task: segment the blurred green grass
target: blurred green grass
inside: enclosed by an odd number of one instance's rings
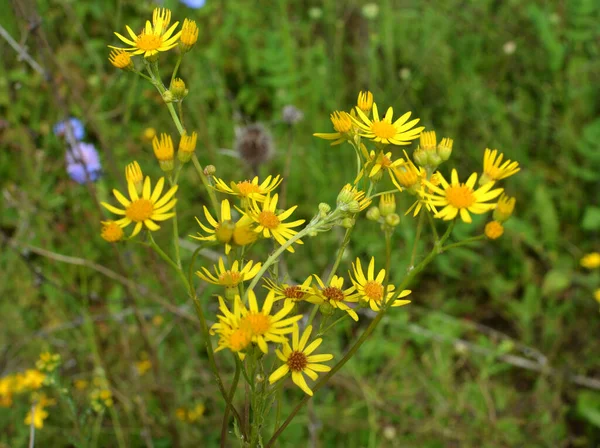
[[[215,164],[219,178],[234,179],[251,176],[249,168],[220,149],[233,147],[235,127],[259,120],[274,133],[278,154],[260,173],[282,173],[290,146],[293,156],[288,185],[289,203],[300,203],[299,215],[310,216],[319,202],[332,202],[340,187],[354,176],[354,157],[348,147],[330,147],[310,134],[330,131],[329,112],[353,106],[358,90],[371,89],[378,104],[413,112],[427,128],[455,138],[454,161],[463,172],[479,171],[484,148],[498,148],[521,163],[523,171],[507,182],[507,192],[517,197],[517,211],[499,242],[444,255],[420,277],[411,306],[389,317],[373,339],[284,434],[281,446],[299,446],[312,434],[324,446],[593,446],[600,443],[598,415],[600,395],[569,380],[572,375],[597,376],[598,308],[591,295],[600,280],[579,270],[578,259],[599,246],[600,94],[600,4],[593,0],[573,0],[562,3],[538,1],[380,1],[377,17],[367,18],[361,1],[212,1],[196,11],[172,1],[165,3],[177,18],[189,17],[198,21],[201,38],[179,72],[191,90],[184,104],[186,124],[199,132],[200,162]],[[143,444],[140,431],[149,425],[157,440],[166,433],[150,379],[136,379],[131,367],[142,348],[130,315],[121,322],[106,318],[95,326],[94,344],[85,325],[38,334],[88,314],[102,316],[127,309],[124,287],[84,267],[60,263],[27,249],[27,245],[91,261],[117,270],[112,250],[98,236],[99,213],[89,189],[70,182],[64,168],[64,146],[51,132],[53,124],[71,114],[84,120],[90,141],[100,149],[106,175],[95,186],[99,199],[107,198],[113,186],[123,187],[122,166],[136,158],[146,173],[160,175],[142,134],[146,127],[176,133],[153,87],[113,68],[107,61],[107,44],[118,44],[112,32],[139,26],[155,5],[131,1],[101,2],[47,0],[0,5],[3,25],[53,76],[49,83],[25,65],[5,42],[1,43],[0,107],[4,118],[0,130],[1,219],[0,287],[2,324],[0,371],[9,372],[30,366],[42,347],[53,347],[72,361],[64,370],[73,377],[88,377],[93,368],[90,345],[97,344],[116,389],[133,391],[145,403],[150,423],[144,421],[132,398],[123,398],[119,407],[132,447]],[[198,399],[209,407],[203,423],[181,429],[188,444],[204,436],[208,447],[216,443],[222,407],[199,348],[203,345],[195,327],[148,300],[148,315],[163,314],[168,325],[154,330],[162,365],[182,406]],[[125,255],[133,270],[132,278],[159,296],[184,304],[184,292],[144,249],[132,246]],[[342,234],[333,231],[307,243],[301,253],[286,259],[291,279],[326,270]],[[341,272],[355,256],[382,255],[383,245],[376,226],[361,220]],[[10,447],[26,443],[28,429],[16,416],[26,413],[0,408],[0,442]],[[197,232],[194,218],[205,199],[192,187],[181,192],[180,235]],[[554,371],[548,375],[515,366],[497,357],[505,354],[535,359],[514,340],[540,351]],[[393,263],[398,277],[408,264],[407,249],[414,237],[414,224],[408,216],[398,228]],[[37,440],[59,446],[62,432],[70,427],[67,419],[53,414]],[[304,120],[291,129],[281,121],[281,109],[291,103],[304,112]],[[341,352],[356,329],[345,328],[331,344]],[[110,420],[103,420],[101,446],[115,444]],[[35,15],[52,51],[45,49],[37,38]],[[164,57],[160,67],[166,79],[175,58]],[[507,334],[506,339],[472,325],[483,324]],[[481,221],[472,226],[456,226],[458,235],[469,235]],[[457,338],[486,350],[482,354],[456,342]],[[183,182],[194,186],[194,173],[185,173]]]

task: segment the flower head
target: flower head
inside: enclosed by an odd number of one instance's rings
[[[183,135],[180,140],[178,151],[178,159],[183,163],[189,161],[194,153],[196,147],[197,139],[197,134],[195,131],[190,135]]]
[[[373,105],[373,94],[369,91],[361,91],[358,95],[357,103],[357,107],[364,113],[368,115],[370,112]]]
[[[123,239],[124,233],[122,227],[118,225],[115,221],[110,220],[108,221],[102,221],[101,237],[106,241],[111,243],[119,241]]]
[[[600,267],[600,253],[598,252],[594,252],[587,254],[581,258],[580,263],[581,266],[588,269],[595,269]]]
[[[218,322],[213,325],[210,330],[210,334],[219,334],[218,346],[215,353],[224,349],[228,349],[237,354],[243,359],[245,355],[244,351],[249,347],[252,342],[252,334],[250,328],[241,326],[242,310],[243,306],[239,296],[235,296],[232,312],[227,306],[222,297],[219,297],[219,310],[221,314],[217,315]]]
[[[285,299],[284,305],[293,304],[302,301],[310,302],[315,304],[322,303],[322,299],[312,294],[312,290],[310,287],[312,280],[312,276],[309,276],[301,285],[291,285],[286,283],[278,284],[269,279],[265,279],[265,287],[274,301]]]
[[[154,153],[159,163],[162,170],[167,172],[173,170],[174,166],[173,162],[174,158],[174,148],[171,136],[165,133],[160,133],[160,140],[157,135],[154,137],[152,142]]]
[[[379,180],[384,173],[388,173],[394,182],[393,171],[404,164],[404,160],[401,158],[394,160],[392,159],[392,155],[391,151],[386,153],[382,150],[377,153],[371,151],[366,158],[367,159],[357,179],[354,183],[356,184],[358,180],[362,177],[363,171],[368,173],[368,177],[373,180]]]
[[[294,206],[282,212],[277,212],[278,195],[276,193],[272,198],[268,195],[262,204],[254,202],[246,215],[253,220],[256,224],[255,232],[260,233],[266,238],[273,237],[279,244],[283,245],[297,233],[299,233],[292,228],[300,226],[306,220],[297,220],[290,222],[284,222],[296,210],[297,206]],[[286,249],[293,253],[294,249],[291,245]],[[295,243],[299,244],[303,244],[302,240],[296,240]]]
[[[202,271],[197,271],[196,274],[203,280],[210,283],[223,286],[227,288],[237,288],[238,285],[244,281],[252,280],[260,270],[262,265],[263,264],[249,261],[240,269],[240,264],[236,259],[233,263],[230,269],[226,269],[223,258],[219,257],[218,266],[213,266],[215,274],[213,275],[209,270],[202,266]]]
[[[312,276],[317,280],[318,287],[314,286],[313,287],[314,294],[321,298],[324,301],[330,304],[334,308],[347,312],[353,320],[358,321],[358,316],[354,310],[344,302],[356,302],[360,299],[354,293],[356,290],[355,286],[345,289],[343,288],[344,278],[334,275],[331,280],[327,285],[315,274]]]
[[[496,207],[494,210],[493,216],[494,220],[501,222],[505,222],[510,218],[513,213],[516,201],[515,197],[510,197],[504,194],[502,194],[499,199]]]
[[[428,195],[430,204],[435,207],[445,207],[434,216],[446,220],[453,220],[459,213],[462,220],[467,223],[471,223],[472,219],[469,212],[476,214],[481,214],[494,209],[497,204],[487,202],[497,197],[503,192],[502,188],[491,190],[495,183],[490,181],[476,190],[474,188],[477,178],[477,174],[473,173],[469,178],[466,183],[460,183],[456,169],[453,169],[450,184],[440,175],[441,188],[427,181],[427,185],[435,194]]]
[[[373,256],[368,266],[367,275],[365,275],[359,258],[356,259],[356,263],[352,264],[351,280],[355,287],[357,292],[358,299],[367,302],[370,307],[373,311],[379,311],[383,303],[389,301],[394,295],[395,285],[387,285],[387,295],[384,301],[384,294],[385,288],[384,284],[386,272],[385,269],[380,270],[376,277],[375,274],[375,261]],[[396,299],[391,306],[396,307],[408,304],[411,300],[402,300]],[[397,297],[402,298],[407,296],[412,292],[409,290],[404,290]]]
[[[75,146],[67,150],[65,158],[67,166],[67,172],[71,179],[80,184],[85,184],[88,180],[94,182],[101,176],[102,168],[98,153],[93,144],[78,142]]]
[[[100,203],[113,214],[122,215],[124,216],[115,223],[121,227],[125,227],[132,223],[136,223],[131,238],[139,233],[144,225],[151,231],[156,231],[161,227],[154,222],[157,221],[164,221],[174,216],[174,213],[168,213],[175,205],[178,199],[171,199],[179,187],[176,185],[170,188],[161,199],[160,197],[164,187],[164,178],[161,177],[156,184],[154,191],[152,191],[150,178],[146,176],[143,187],[141,196],[137,193],[134,182],[128,182],[128,186],[129,200],[117,190],[113,188],[113,193],[118,202],[125,208],[120,209],[105,202]]]
[[[125,175],[126,181],[134,183],[136,190],[138,194],[142,194],[143,184],[144,176],[143,178],[143,173],[140,166],[137,161],[133,161],[133,162],[127,165],[125,169]]]
[[[334,111],[330,116],[335,132],[336,133],[314,133],[313,136],[328,140],[334,140],[331,144],[331,146],[338,145],[351,138],[354,127],[351,115],[343,111]]]
[[[504,232],[504,228],[501,222],[493,220],[487,223],[484,230],[486,237],[492,240],[498,239],[502,236]]]
[[[124,70],[131,70],[134,66],[129,52],[119,49],[112,49],[109,55],[109,60],[114,67]]]
[[[367,208],[371,204],[372,200],[366,197],[365,192],[357,189],[356,187],[350,184],[346,184],[337,196],[337,207],[346,212],[353,213],[357,213]]]
[[[293,328],[292,337],[292,346],[286,341],[281,350],[276,350],[276,355],[284,364],[273,372],[269,378],[269,382],[272,384],[291,372],[292,380],[295,384],[307,394],[312,396],[313,392],[308,386],[304,377],[306,375],[313,380],[317,380],[318,376],[317,372],[329,372],[331,368],[321,363],[333,359],[333,354],[323,354],[315,355],[311,354],[322,344],[322,338],[316,339],[309,344],[308,343],[312,330],[312,325],[307,326],[300,338],[298,325],[296,323]]]
[[[81,141],[85,136],[85,129],[83,123],[77,118],[72,117],[66,120],[59,122],[55,125],[53,129],[56,136],[61,137],[65,137],[67,133],[71,133],[73,137],[76,141]]]
[[[507,160],[502,163],[504,155],[505,154],[499,153],[497,149],[491,150],[486,147],[484,154],[483,173],[479,181],[480,185],[484,185],[489,182],[503,179],[513,175],[520,171],[519,164],[520,163]]]
[[[184,20],[181,33],[180,40],[181,49],[185,52],[190,51],[196,43],[198,38],[199,31],[195,21],[187,19]]]
[[[377,105],[373,103],[373,117],[372,121],[360,108],[356,109],[359,119],[353,118],[354,123],[359,127],[359,134],[364,137],[383,144],[408,145],[413,140],[418,138],[424,127],[413,127],[421,120],[417,119],[408,122],[411,112],[407,112],[395,121],[392,121],[393,117],[393,108],[390,106],[382,120],[379,115]]]
[[[278,175],[274,178],[270,175],[260,184],[258,176],[254,177],[251,181],[247,180],[236,182],[231,182],[229,187],[222,179],[215,178],[215,189],[220,192],[237,196],[241,198],[244,205],[245,206],[249,205],[250,200],[261,202],[265,200],[266,196],[276,188],[282,181],[281,177]]]

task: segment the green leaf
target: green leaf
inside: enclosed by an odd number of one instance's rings
[[[571,285],[572,272],[559,269],[552,269],[545,277],[542,286],[542,293],[544,296],[557,294],[563,291]]]
[[[579,394],[577,398],[577,410],[580,415],[589,422],[595,426],[600,427],[600,394],[594,392],[588,391],[584,391]]]
[[[592,206],[588,206],[585,210],[581,226],[583,230],[596,230],[600,229],[600,207]]]

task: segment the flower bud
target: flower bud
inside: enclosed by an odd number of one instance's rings
[[[349,203],[354,200],[355,194],[352,188],[348,183],[340,192],[337,197],[337,204],[340,208],[342,205],[346,205]]]
[[[399,215],[395,213],[391,213],[385,217],[385,222],[388,226],[392,227],[396,227],[400,223],[400,219]]]
[[[378,207],[371,207],[367,212],[365,217],[369,220],[373,221],[377,221],[380,219],[381,215],[380,211]]]
[[[320,217],[324,218],[331,210],[331,206],[326,203],[320,203],[318,207]]]
[[[213,176],[216,172],[216,167],[213,165],[207,165],[204,169],[204,174],[207,176]]]
[[[198,39],[199,30],[194,20],[185,19],[182,26],[181,35],[179,40],[181,49],[184,53],[190,51],[196,43]]]
[[[500,222],[504,222],[510,218],[514,210],[516,200],[514,197],[510,197],[504,194],[502,194],[498,201],[497,205],[493,213],[493,219]]]
[[[396,208],[395,196],[392,194],[385,194],[380,197],[379,211],[383,217],[385,217],[395,212]]]
[[[154,137],[153,142],[153,147],[154,153],[157,159],[162,170],[166,172],[172,171],[174,168],[174,149],[172,140],[170,136],[165,133],[160,134],[160,139],[156,136]]]
[[[340,223],[341,226],[347,229],[353,228],[355,224],[355,220],[352,218],[347,217],[343,219],[342,220]]]
[[[234,301],[236,296],[240,295],[239,294],[239,292],[237,286],[233,287],[226,287],[225,290],[225,297],[227,300]]]
[[[143,183],[143,174],[140,166],[137,161],[133,161],[133,162],[127,165],[125,171],[125,175],[127,183],[133,183],[138,194],[138,195],[142,195]]]
[[[185,82],[180,78],[175,78],[172,82],[169,90],[173,96],[174,100],[180,101],[183,100],[188,93]]]
[[[452,153],[453,141],[452,139],[448,138],[443,138],[441,142],[438,145],[437,149],[437,153],[441,159],[443,161],[447,161],[450,157]]]
[[[370,112],[373,105],[373,94],[369,91],[361,91],[358,96],[357,103],[358,108],[363,112],[368,115]]]
[[[425,167],[428,165],[428,161],[427,152],[419,148],[415,150],[413,154],[413,158],[416,164],[421,167]]]
[[[349,202],[346,207],[346,211],[353,214],[361,211],[361,207],[358,201],[354,200],[353,200]]]
[[[170,90],[166,90],[162,95],[162,97],[165,103],[170,103],[174,101],[175,99],[174,95],[173,94]]]
[[[180,141],[178,151],[178,158],[180,162],[184,163],[188,162],[191,158],[194,152],[196,147],[197,138],[197,134],[198,133],[194,132],[190,135],[182,135]]]
[[[149,141],[147,142],[151,142],[156,135],[156,131],[154,128],[150,127],[146,128],[145,128],[142,134],[142,137],[143,139]]]
[[[133,70],[134,66],[129,52],[121,50],[113,49],[110,53],[109,60],[113,66],[122,70]]]
[[[496,221],[492,221],[488,223],[487,223],[485,227],[485,233],[486,237],[492,240],[499,239],[497,238],[501,237],[504,232],[504,230],[503,226],[500,222]]]
[[[438,154],[437,152],[433,151],[428,151],[427,153],[427,157],[428,165],[432,167],[436,167],[442,163],[442,159]]]
[[[119,241],[123,238],[124,234],[123,229],[114,221],[104,221],[100,223],[102,224],[101,236],[105,241],[110,242],[115,242]]]

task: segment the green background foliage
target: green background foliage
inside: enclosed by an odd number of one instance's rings
[[[592,291],[600,286],[600,274],[582,270],[578,261],[584,253],[599,249],[600,125],[600,3],[594,0],[545,1],[456,1],[382,0],[373,18],[365,2],[349,0],[302,1],[298,0],[208,0],[206,7],[194,11],[174,1],[165,2],[178,20],[195,19],[201,31],[197,46],[185,59],[179,72],[191,91],[184,103],[186,126],[199,132],[198,156],[203,164],[214,164],[221,179],[244,179],[253,173],[232,151],[236,128],[256,121],[267,125],[275,137],[276,156],[259,170],[262,176],[284,172],[289,152],[292,166],[287,181],[287,204],[299,204],[298,215],[309,219],[320,202],[333,203],[341,186],[354,178],[354,155],[348,145],[331,147],[311,134],[330,131],[329,112],[352,107],[359,89],[370,89],[380,107],[393,106],[397,114],[410,110],[428,128],[455,139],[452,161],[463,175],[480,170],[484,148],[497,148],[522,165],[522,172],[505,182],[506,191],[517,198],[516,212],[500,240],[453,251],[437,258],[413,286],[413,304],[390,313],[370,340],[285,432],[279,446],[342,446],[347,447],[544,446],[594,446],[600,443],[600,390],[598,365],[599,313]],[[0,211],[0,371],[3,375],[30,367],[42,349],[60,352],[65,361],[60,374],[66,383],[93,376],[94,369],[103,364],[115,392],[115,410],[94,421],[98,446],[116,446],[114,423],[118,421],[129,446],[171,446],[157,392],[164,387],[176,408],[202,401],[208,409],[200,423],[178,425],[185,446],[216,446],[224,406],[208,369],[201,336],[195,321],[181,316],[190,311],[186,295],[170,271],[144,247],[130,243],[125,249],[126,278],[145,287],[141,311],[148,320],[161,314],[164,324],[150,327],[149,339],[157,347],[161,372],[158,380],[152,372],[140,377],[133,368],[144,350],[125,286],[88,267],[91,262],[121,273],[112,247],[99,238],[100,211],[96,200],[108,200],[112,188],[124,189],[123,166],[135,158],[154,179],[161,174],[142,131],[148,127],[177,135],[159,94],[146,81],[115,69],[107,62],[108,44],[120,44],[111,32],[140,27],[155,5],[136,1],[27,0],[0,5],[0,24],[42,65],[48,79],[35,72],[2,39],[0,57]],[[105,175],[91,188],[72,182],[65,173],[64,143],[52,133],[52,125],[68,116],[80,117],[101,155]],[[333,229],[284,259],[289,278],[297,281],[330,268],[344,229]],[[181,238],[198,231],[194,218],[206,201],[192,170],[183,170],[179,199]],[[361,219],[340,270],[345,274],[353,258],[383,257],[384,241],[377,225]],[[0,408],[0,446],[25,446],[29,430],[22,422],[28,406],[23,399],[9,409]],[[36,436],[39,446],[68,446],[74,429],[68,412],[59,404]],[[407,267],[416,225],[412,217],[404,217],[395,234],[392,280],[401,279]],[[356,326],[346,323],[323,344],[338,358],[365,323]],[[304,120],[292,127],[282,122],[281,109],[290,103],[304,112]],[[470,226],[458,224],[454,233],[460,238],[480,233],[486,220],[479,218]],[[222,352],[217,359],[228,384],[232,370],[231,358]],[[288,384],[283,417],[302,393]],[[173,53],[161,57],[161,72],[166,80],[176,60]],[[201,292],[213,317],[216,309],[211,287]],[[88,261],[86,266],[63,262],[57,254]],[[75,393],[76,405],[85,410],[85,395]],[[162,231],[157,240],[168,247],[169,231]],[[192,252],[184,249],[184,263],[189,263]]]

